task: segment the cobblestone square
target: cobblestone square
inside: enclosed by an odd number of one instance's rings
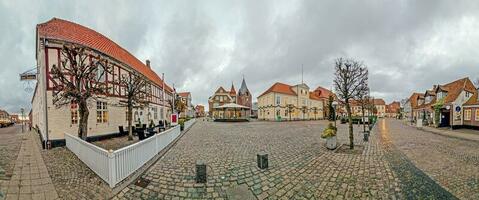
[[[363,142],[359,132],[355,133],[356,144],[365,146],[361,155],[335,153],[324,148],[325,141],[320,138],[320,133],[327,124],[326,121],[279,122],[228,123],[198,122],[170,151],[141,177],[148,180],[150,184],[144,188],[133,184],[121,191],[116,198],[121,199],[147,198],[174,199],[181,198],[224,199],[234,199],[238,197],[228,195],[227,190],[241,186],[247,186],[252,195],[258,199],[346,199],[356,198],[365,199],[376,198],[390,199],[417,198],[455,198],[412,164],[408,159],[386,139],[391,136],[380,134],[377,129],[368,142]],[[198,160],[206,161],[208,168],[208,179],[206,184],[195,184],[195,163]],[[267,170],[259,170],[256,165],[256,154],[261,151],[269,152],[270,168]],[[411,183],[397,174],[421,177],[417,184],[426,183],[423,190],[404,191]],[[339,143],[348,143],[346,125],[339,125]],[[362,130],[360,126],[355,125],[355,130]],[[431,193],[424,192],[431,189]]]

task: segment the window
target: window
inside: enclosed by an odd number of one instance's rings
[[[479,109],[476,108],[475,113],[475,121],[479,121]]]
[[[276,96],[276,104],[279,105],[281,104],[281,97],[280,96]]]
[[[134,116],[134,120],[135,122],[139,122],[139,118],[138,111],[135,111]]]
[[[470,97],[470,94],[472,93],[466,92],[465,96],[466,94],[466,97]]]
[[[464,120],[471,120],[471,109],[465,109],[464,112]]]
[[[158,119],[158,115],[157,108],[156,107],[152,109],[153,111],[153,113],[154,117],[153,117],[155,120]]]
[[[71,104],[71,122],[72,126],[74,124],[78,124],[79,119],[78,108],[78,104],[72,101]]]
[[[98,101],[97,102],[97,123],[107,123],[108,121],[108,115],[107,104],[106,102]]]

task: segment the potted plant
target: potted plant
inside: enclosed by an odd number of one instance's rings
[[[336,135],[337,131],[337,128],[335,127],[330,123],[329,123],[327,128],[325,129],[321,135],[322,138],[326,139],[326,147],[331,150],[332,150],[336,149],[337,145]]]

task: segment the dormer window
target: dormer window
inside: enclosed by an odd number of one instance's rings
[[[471,93],[466,91],[465,97],[466,96],[468,99],[471,95]]]

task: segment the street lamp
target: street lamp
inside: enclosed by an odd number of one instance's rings
[[[338,104],[336,101],[333,101],[332,104],[334,110],[333,114],[334,112],[334,126],[337,127],[336,122],[337,118],[336,120],[336,108]]]
[[[24,108],[21,108],[20,112],[21,110],[21,115],[22,119],[20,120],[22,123],[22,134],[24,131]]]

